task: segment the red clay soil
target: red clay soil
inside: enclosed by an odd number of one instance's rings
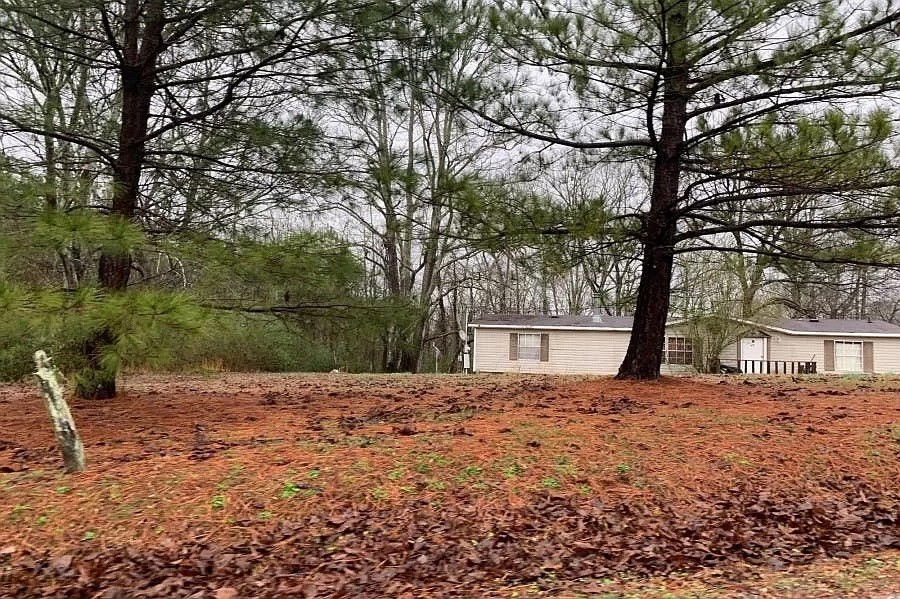
[[[900,550],[900,381],[888,379],[697,377],[635,383],[599,378],[517,376],[171,375],[125,377],[121,396],[111,401],[77,401],[72,408],[89,457],[86,473],[61,475],[60,459],[36,386],[0,386],[0,597],[515,597],[526,584],[530,592],[573,597],[616,575],[652,576],[715,570],[735,585],[748,567],[786,568],[864,552]]]

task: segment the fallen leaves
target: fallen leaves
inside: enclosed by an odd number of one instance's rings
[[[293,375],[229,375],[215,379],[135,377],[124,397],[109,402],[78,404],[79,425],[92,445],[94,471],[83,474],[61,511],[53,448],[41,413],[20,396],[0,396],[0,466],[19,471],[1,475],[9,490],[0,500],[7,517],[0,525],[0,597],[310,597],[509,597],[509,589],[547,590],[553,594],[605,592],[598,581],[618,575],[656,576],[674,572],[718,572],[736,577],[750,565],[789,569],[835,557],[900,547],[895,428],[900,413],[894,396],[854,392],[850,398],[755,378],[751,385],[668,379],[654,384],[543,377],[343,377],[339,380]],[[218,510],[208,506],[219,494],[228,499]],[[139,416],[130,407],[136,400],[146,404]]]
[[[255,540],[224,544],[196,535],[178,544],[168,539],[154,547],[113,546],[99,551],[84,548],[58,557],[4,548],[6,556],[31,567],[6,569],[0,578],[0,596],[114,597],[123,588],[133,597],[241,597],[348,597],[421,596],[423,589],[442,597],[470,596],[506,585],[539,582],[549,576],[558,584],[584,590],[583,579],[598,579],[618,573],[647,576],[745,563],[781,568],[874,548],[900,548],[897,532],[900,497],[896,489],[877,489],[856,481],[836,481],[825,496],[820,489],[791,492],[767,487],[765,480],[750,480],[720,497],[707,497],[689,510],[650,501],[612,504],[556,493],[534,494],[522,506],[479,505],[477,496],[460,492],[438,510],[427,502],[373,506],[350,505],[306,521],[259,524]]]

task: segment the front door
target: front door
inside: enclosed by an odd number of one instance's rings
[[[741,339],[740,348],[741,352],[740,354],[741,366],[744,371],[750,373],[760,373],[765,372],[765,366],[764,361],[767,360],[767,339],[764,337],[751,337]]]

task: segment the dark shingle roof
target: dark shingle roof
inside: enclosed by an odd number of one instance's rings
[[[633,316],[601,316],[600,322],[594,322],[591,315],[563,315],[559,316],[539,315],[517,315],[505,314],[503,315],[488,315],[472,322],[473,325],[534,327],[566,327],[612,329],[631,329],[633,322]]]
[[[844,319],[782,319],[775,322],[771,326],[793,332],[804,333],[834,333],[892,335],[900,335],[900,326],[883,321],[875,321]]]
[[[633,316],[614,316],[602,315],[599,322],[594,322],[592,315],[563,315],[559,316],[503,314],[499,315],[487,315],[472,322],[473,326],[487,326],[541,328],[558,327],[591,329],[630,330],[633,324]],[[812,334],[895,335],[900,337],[900,326],[883,321],[875,321],[844,319],[781,319],[771,323],[759,323],[747,322],[747,324],[768,328],[779,329],[789,334]]]

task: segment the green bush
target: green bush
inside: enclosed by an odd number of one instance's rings
[[[269,317],[249,317],[225,314],[217,318],[215,326],[201,335],[183,344],[164,369],[183,370],[196,370],[210,367],[229,371],[327,371],[336,367],[330,352],[326,346],[311,339],[300,330],[285,327],[279,320]]]
[[[32,356],[37,349],[44,349],[70,380],[90,384],[89,376],[100,376],[101,370],[88,369],[84,343],[106,328],[116,341],[103,350],[102,366],[116,372],[121,368],[154,372],[219,370],[234,371],[328,371],[335,368],[353,371],[367,371],[377,367],[380,327],[364,318],[342,315],[287,322],[270,315],[212,311],[203,308],[188,295],[151,290],[105,297],[88,287],[71,293],[33,291],[10,285],[0,285],[0,305],[5,316],[0,323],[0,380],[18,380],[34,371]]]
[[[328,371],[337,367],[346,367],[346,355],[334,355],[326,345],[311,338],[299,330],[287,328],[276,319],[265,317],[250,318],[227,314],[217,318],[200,333],[174,332],[152,348],[152,355],[129,351],[122,364],[131,369],[156,372],[209,370],[286,372],[291,371]],[[78,350],[78,331],[70,327],[60,326],[52,337],[36,331],[25,319],[8,318],[0,326],[0,381],[15,381],[27,376],[34,371],[33,354],[36,349],[45,349],[67,376],[76,376],[82,366],[83,359]]]
[[[18,381],[33,372],[35,368],[32,356],[35,350],[33,349],[34,343],[28,343],[29,339],[24,339],[20,336],[11,338],[0,333],[0,381]]]

